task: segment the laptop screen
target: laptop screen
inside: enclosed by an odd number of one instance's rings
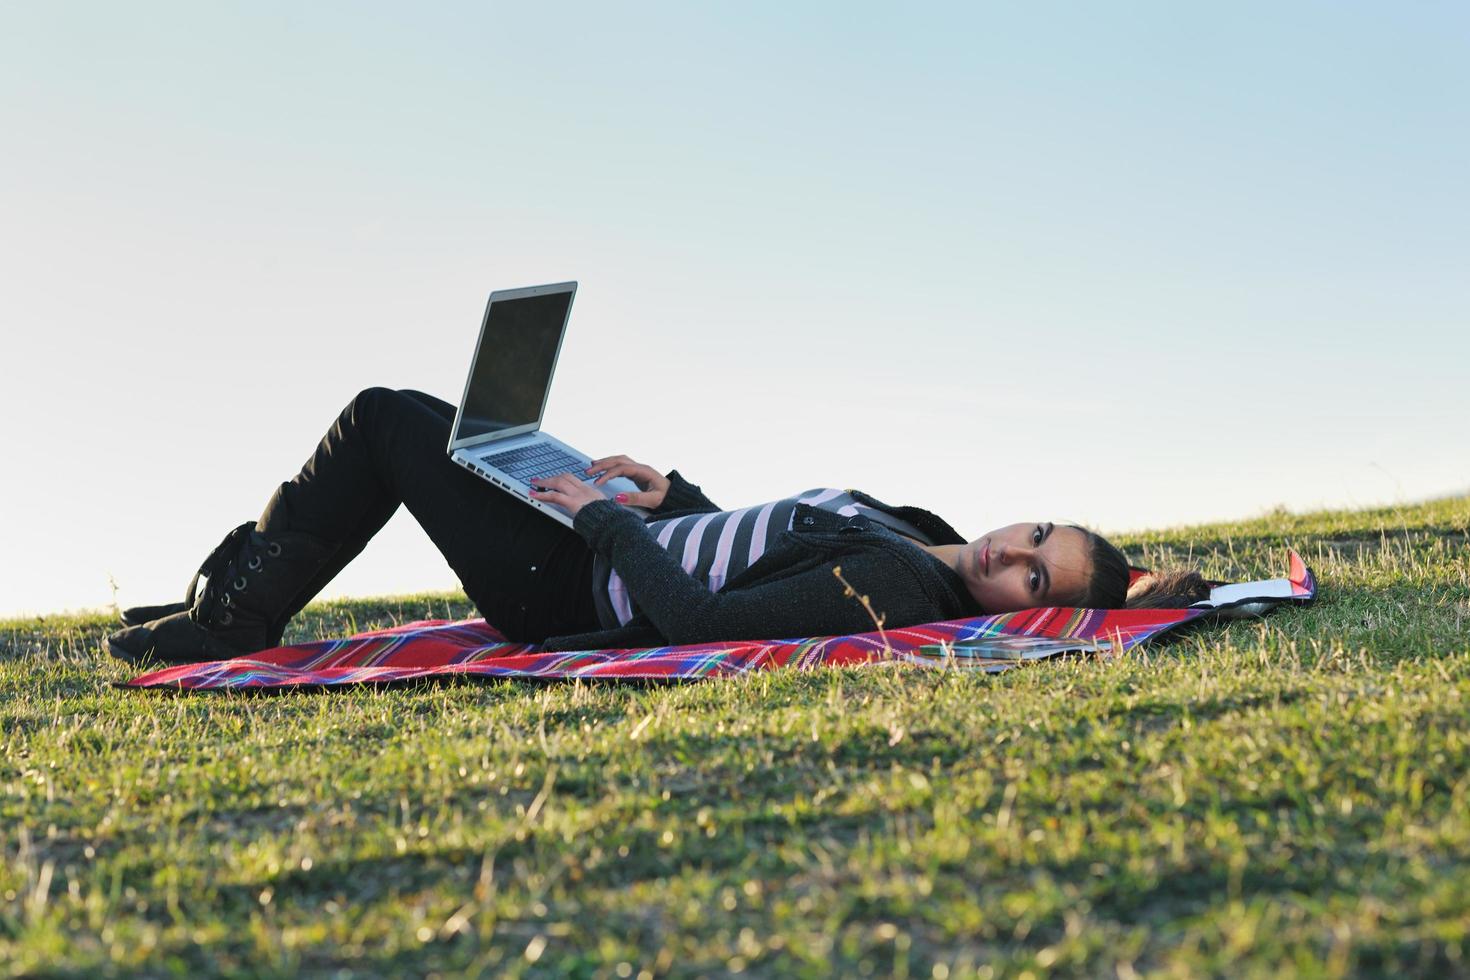
[[[460,442],[507,429],[526,426],[540,421],[573,294],[571,289],[539,295],[495,300],[489,305],[454,440]]]

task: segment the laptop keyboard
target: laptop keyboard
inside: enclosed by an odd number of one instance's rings
[[[547,444],[539,444],[512,450],[484,458],[484,462],[523,482],[531,483],[538,479],[570,471],[584,482],[589,479],[582,471],[585,465],[581,459]]]

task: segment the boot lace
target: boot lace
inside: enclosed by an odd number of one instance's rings
[[[249,589],[252,580],[268,561],[280,557],[283,549],[279,542],[267,540],[255,530],[254,521],[235,529],[205,561],[195,579],[205,578],[199,601],[192,605],[191,616],[201,624],[228,627],[235,621],[240,602]],[[196,588],[191,582],[191,595]]]

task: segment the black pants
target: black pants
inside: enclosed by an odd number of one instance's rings
[[[334,422],[298,475],[278,488],[257,523],[263,532],[299,531],[341,544],[336,554],[298,597],[291,612],[298,611],[356,556],[403,503],[432,540],[486,620],[515,641],[537,642],[549,636],[599,629],[591,592],[593,552],[575,532],[451,462],[445,451],[455,410],[451,404],[420,392],[370,388],[357,395]]]

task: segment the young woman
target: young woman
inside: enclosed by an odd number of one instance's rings
[[[621,455],[594,461],[586,475],[549,475],[532,494],[574,516],[571,530],[452,463],[444,453],[455,407],[421,392],[372,388],[359,393],[342,412],[298,474],[275,491],[260,517],[233,530],[203,563],[183,603],[125,610],[125,628],[106,638],[108,651],[130,661],[186,662],[227,658],[277,645],[289,620],[359,553],[402,503],[428,534],[484,617],[512,640],[542,643],[549,649],[598,649],[871,631],[873,621],[833,575],[834,567],[884,615],[887,628],[1039,606],[1121,607],[1128,597],[1129,567],[1119,550],[1088,529],[1046,522],[1009,525],[968,541],[938,517],[918,508],[889,506],[858,491],[820,489],[738,511],[723,511],[675,471],[665,475]],[[1134,598],[1133,605],[1187,605],[1208,591],[1196,575]],[[642,491],[609,500],[592,487],[616,476],[630,477]]]

